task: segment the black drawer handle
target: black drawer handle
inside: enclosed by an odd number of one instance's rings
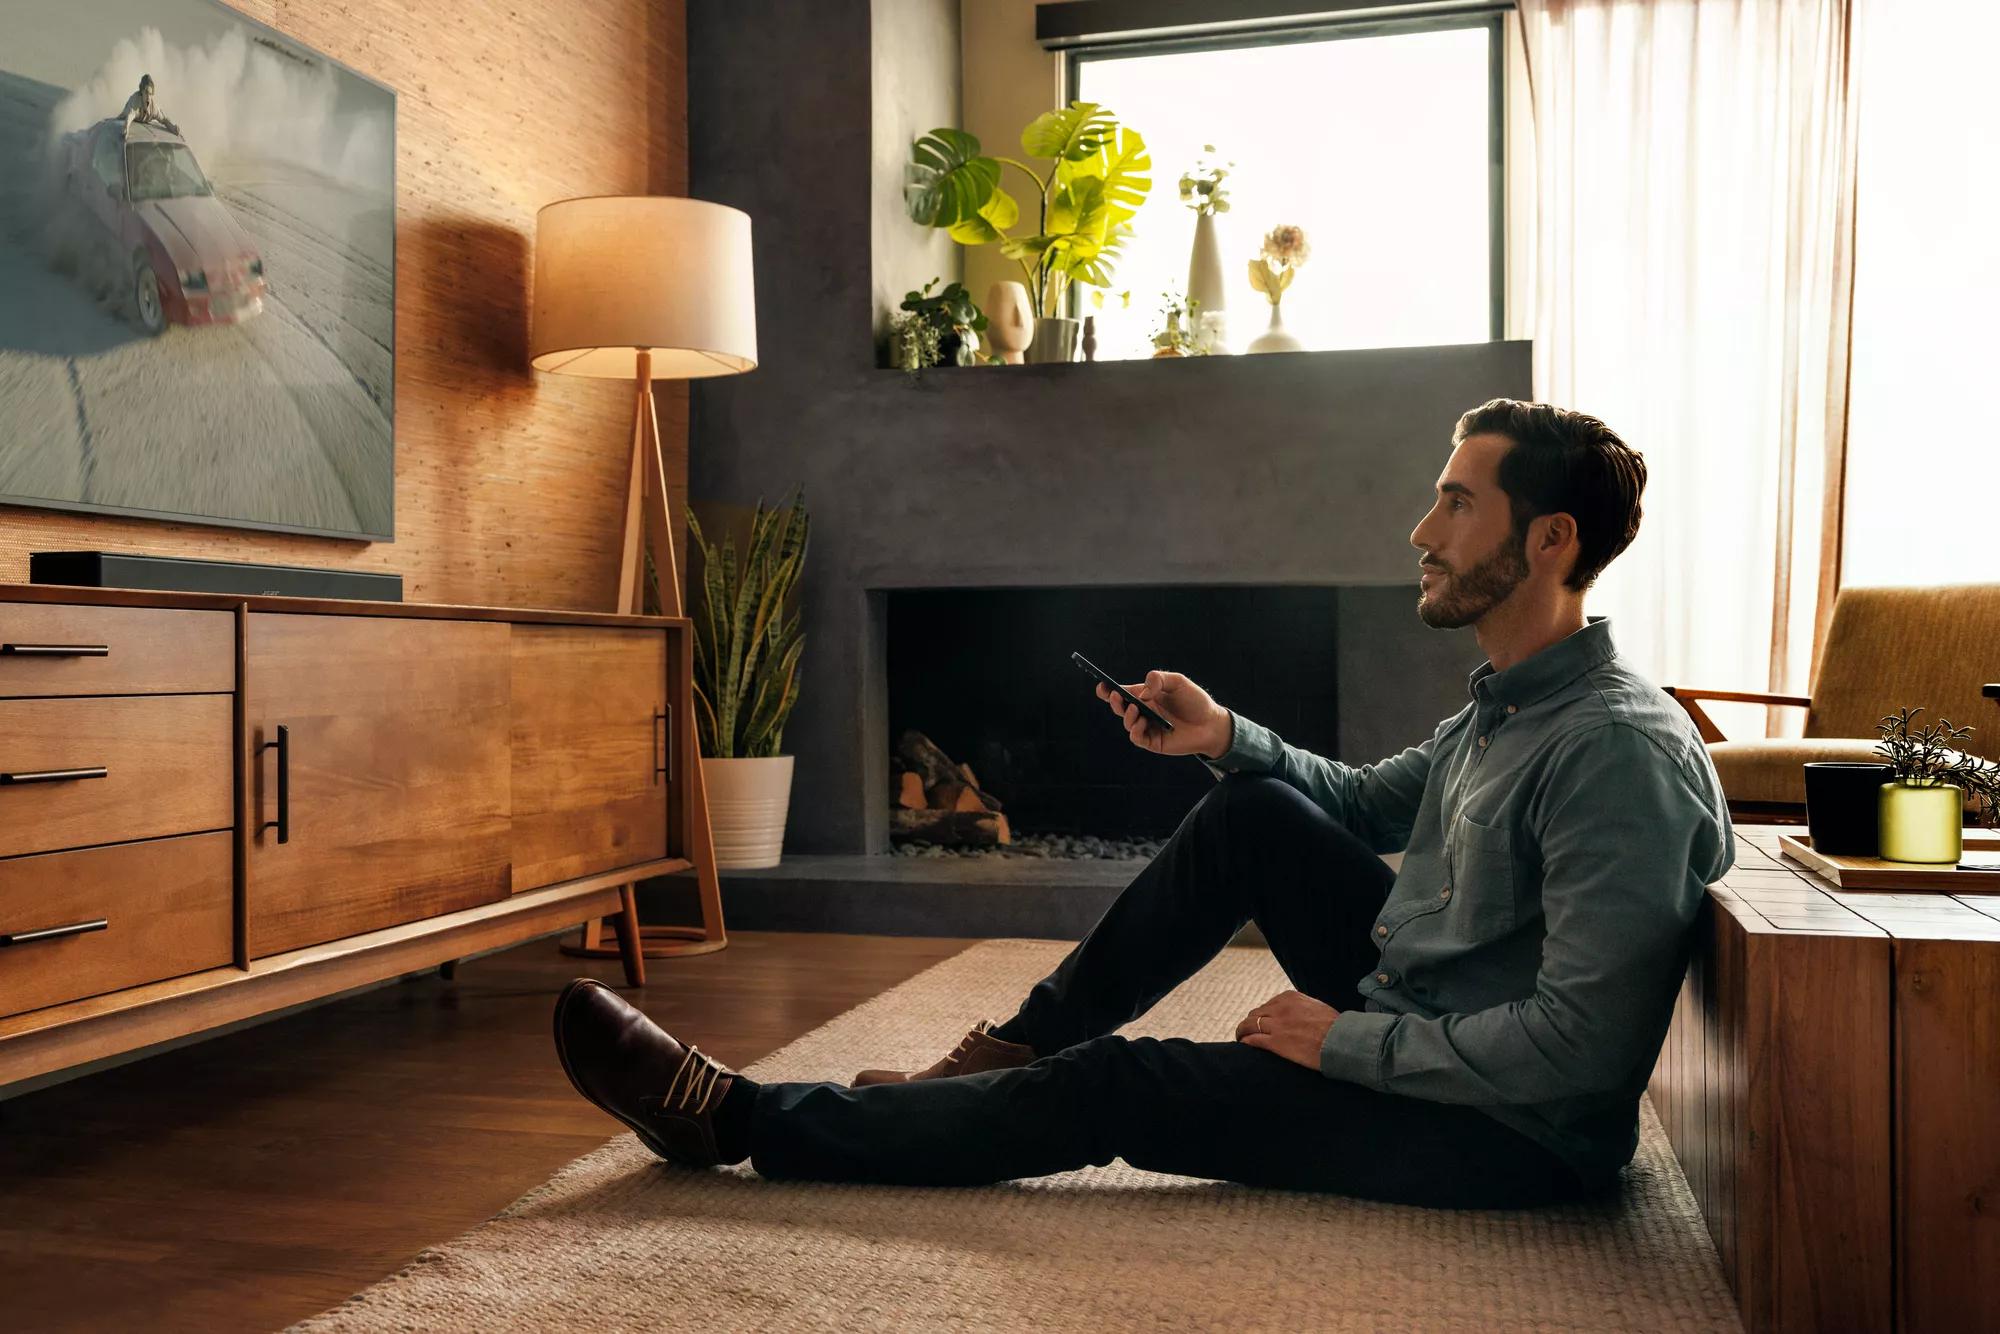
[[[276,741],[262,743],[260,750],[276,749],[277,753],[277,819],[263,822],[259,829],[277,828],[277,842],[283,844],[289,841],[289,730],[287,725],[277,725],[276,730]]]
[[[660,750],[661,762],[654,770],[654,777],[671,781],[672,736],[671,729],[671,705],[653,714],[653,723],[655,728],[664,732]]]
[[[107,929],[108,919],[96,919],[89,921],[14,933],[0,933],[0,947],[17,945],[77,935]]]
[[[64,645],[0,643],[0,655],[36,657],[107,657],[110,650],[108,645]]]
[[[22,785],[36,783],[101,779],[108,777],[108,768],[101,766],[93,767],[31,772],[0,772],[0,785]]]

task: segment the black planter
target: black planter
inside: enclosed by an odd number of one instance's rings
[[[1806,791],[1808,826],[1814,850],[1827,854],[1874,856],[1879,850],[1878,797],[1880,786],[1893,778],[1893,768],[1885,763],[1859,762],[1808,762],[1803,765]]]

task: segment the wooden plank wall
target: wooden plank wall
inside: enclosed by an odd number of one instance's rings
[[[390,86],[398,92],[396,542],[373,544],[0,506],[0,582],[25,582],[31,550],[99,549],[401,572],[411,601],[608,610],[615,596],[619,509],[629,448],[631,386],[535,374],[525,364],[535,212],[547,202],[582,193],[686,193],[687,140],[684,0],[522,0],[503,6],[458,0],[236,0],[241,11]],[[662,383],[658,392],[664,460],[676,516],[686,497],[685,386]]]

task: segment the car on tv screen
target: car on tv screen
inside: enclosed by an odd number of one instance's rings
[[[261,313],[268,288],[261,254],[215,192],[183,137],[158,126],[111,117],[63,137],[63,181],[67,195],[101,226],[99,242],[109,247],[117,271],[127,284],[128,310],[147,333],[161,333],[169,323],[192,326],[243,322]]]

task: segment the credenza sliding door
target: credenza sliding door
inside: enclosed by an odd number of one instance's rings
[[[510,893],[510,626],[500,622],[252,613],[245,623],[243,694],[248,845],[245,880],[248,954],[262,957],[505,899]]]

